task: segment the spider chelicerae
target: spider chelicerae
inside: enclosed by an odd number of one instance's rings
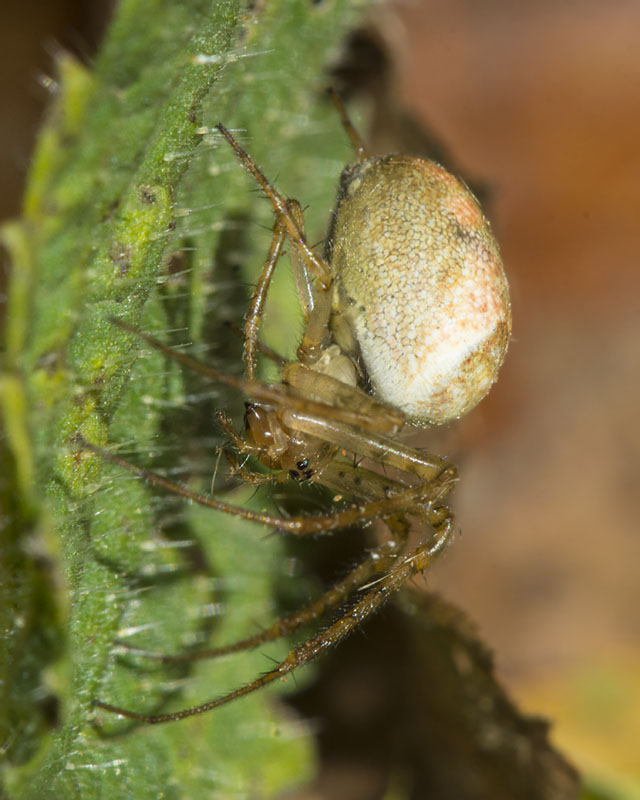
[[[368,551],[357,566],[312,603],[247,639],[206,652],[160,657],[168,661],[211,657],[242,651],[289,634],[337,609],[342,609],[336,621],[296,647],[277,666],[224,696],[178,712],[148,715],[96,700],[94,706],[143,722],[158,723],[179,720],[219,707],[279,679],[339,642],[374,613],[413,576],[426,570],[451,539],[454,519],[446,501],[456,481],[456,467],[444,459],[406,446],[397,436],[408,425],[430,426],[454,420],[476,405],[496,379],[511,332],[509,292],[497,245],[475,198],[464,185],[432,160],[404,155],[369,156],[336,94],[330,93],[357,157],[343,171],[323,257],[308,245],[299,201],[282,196],[222,123],[216,127],[272,204],[275,219],[270,249],[250,302],[243,331],[246,374],[241,379],[215,370],[116,318],[113,323],[185,366],[246,396],[245,430],[239,434],[222,411],[217,417],[229,440],[232,470],[250,484],[285,482],[318,483],[350,499],[348,506],[318,515],[284,517],[239,507],[191,490],[123,460],[114,453],[83,441],[82,446],[153,484],[202,505],[297,536],[320,534],[381,519],[389,530],[388,540]],[[287,242],[305,326],[296,361],[281,360],[259,342],[260,325],[273,272]],[[280,382],[266,383],[257,378],[257,356],[260,350],[279,364]],[[418,544],[410,547],[409,530],[416,520],[423,534]],[[263,464],[262,472],[251,468],[252,459]]]

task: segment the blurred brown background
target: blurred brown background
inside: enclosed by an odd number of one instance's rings
[[[415,0],[382,11],[380,27],[393,54],[401,101],[446,144],[465,176],[488,187],[487,210],[501,244],[513,295],[514,337],[501,378],[482,405],[446,435],[451,452],[461,454],[462,479],[456,498],[462,536],[438,567],[432,586],[467,609],[496,653],[497,665],[523,706],[557,719],[556,736],[586,768],[603,775],[611,769],[640,777],[640,498],[638,487],[640,451],[640,107],[640,4],[634,2],[511,3],[506,0]]]
[[[496,654],[498,668],[522,706],[555,719],[556,739],[590,772],[617,781],[640,777],[640,561],[638,465],[639,456],[640,246],[640,4],[635,0],[580,0],[515,3],[504,0],[413,0],[379,8],[374,19],[391,57],[394,102],[403,104],[446,146],[453,161],[468,180],[486,188],[486,207],[500,241],[513,292],[514,337],[500,381],[477,410],[435,440],[459,461],[463,475],[456,497],[461,535],[429,583],[467,610]],[[0,91],[4,119],[0,131],[0,217],[18,214],[21,183],[47,94],[40,76],[51,73],[51,53],[61,44],[90,60],[108,13],[108,2],[29,2],[3,9],[0,50]]]

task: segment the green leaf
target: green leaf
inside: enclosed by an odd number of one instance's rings
[[[341,167],[350,149],[330,107],[322,99],[326,71],[359,10],[357,2],[280,0],[247,8],[235,2],[122,0],[94,69],[89,71],[64,54],[58,59],[59,89],[34,154],[22,219],[0,233],[13,261],[0,398],[7,437],[2,453],[2,501],[8,521],[0,558],[3,625],[1,714],[7,791],[14,798],[270,797],[308,778],[314,766],[313,737],[277,702],[278,685],[211,713],[170,725],[141,726],[92,709],[94,697],[141,711],[175,709],[204,702],[252,678],[287,651],[287,643],[212,663],[172,668],[114,648],[116,638],[158,651],[173,652],[211,640],[226,644],[278,616],[277,595],[288,579],[284,543],[259,528],[184,504],[81,449],[77,436],[105,445],[118,443],[122,455],[207,489],[216,464],[214,408],[240,402],[182,372],[109,322],[113,314],[156,333],[175,346],[191,342],[220,368],[241,372],[240,348],[220,324],[223,316],[241,320],[249,286],[257,276],[269,242],[270,211],[228,148],[212,130],[218,120],[234,130],[281,190],[311,207],[307,217],[312,240],[323,235]],[[285,269],[275,284],[266,330],[271,345],[287,353],[298,338],[297,303]],[[241,491],[231,502],[250,501]]]

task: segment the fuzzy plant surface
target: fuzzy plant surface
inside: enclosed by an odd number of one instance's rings
[[[0,395],[4,430],[0,489],[4,524],[1,558],[0,730],[4,759],[2,792],[10,798],[269,798],[307,780],[314,772],[314,744],[309,730],[277,701],[291,686],[277,685],[212,712],[174,724],[144,726],[92,708],[95,698],[143,712],[174,710],[210,700],[247,682],[286,654],[290,641],[213,662],[169,666],[116,645],[118,641],[161,653],[237,641],[278,617],[278,597],[305,598],[305,588],[292,588],[291,567],[282,540],[257,526],[182,502],[81,448],[78,438],[116,449],[121,456],[202,490],[210,489],[216,467],[215,409],[224,407],[241,419],[242,398],[231,398],[221,387],[190,375],[109,321],[115,315],[236,375],[243,371],[241,344],[223,322],[240,322],[268,247],[272,222],[269,207],[213,126],[220,120],[233,131],[283,192],[310,206],[306,216],[311,239],[323,236],[341,167],[350,158],[349,145],[323,93],[327,71],[363,10],[360,0],[280,0],[251,4],[228,0],[120,0],[101,52],[90,70],[62,52],[57,59],[57,89],[34,154],[21,219],[4,227],[0,235],[12,261]],[[272,295],[264,333],[273,348],[290,355],[301,331],[295,295],[283,265]],[[224,500],[264,508],[269,499],[239,485],[226,492]]]

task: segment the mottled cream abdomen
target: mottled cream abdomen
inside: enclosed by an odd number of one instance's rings
[[[463,415],[481,400],[495,380],[506,351],[511,329],[509,293],[497,244],[475,198],[463,184],[434,162],[412,157],[391,155],[367,160],[345,171],[332,231],[332,269],[336,285],[336,308],[346,317],[359,344],[364,364],[377,396],[400,409],[418,424],[440,424]]]

